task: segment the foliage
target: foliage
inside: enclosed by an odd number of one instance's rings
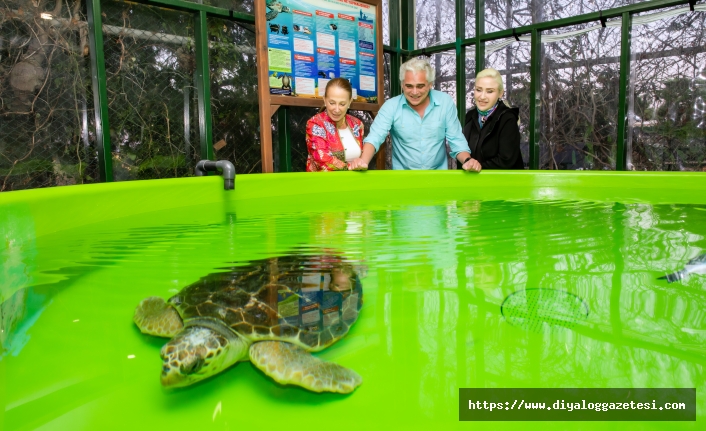
[[[228,159],[234,163],[237,173],[248,173],[261,172],[261,157],[257,79],[257,65],[255,51],[254,27],[218,19],[210,19],[208,29],[210,49],[211,102],[213,121],[213,141],[225,143],[224,147],[215,151],[216,159]]]
[[[196,95],[193,76],[195,68],[194,22],[191,14],[164,10],[135,4],[106,1],[101,4],[104,15],[104,50],[114,180],[144,179],[187,176],[192,174],[194,165],[199,159],[197,122]]]
[[[631,113],[632,139],[631,163],[635,170],[706,170],[706,113],[703,102],[706,98],[706,45],[704,30],[706,23],[706,13],[690,13],[639,27],[633,30],[633,50],[638,52],[631,64],[632,71],[631,78],[635,94]]]
[[[66,2],[53,3],[47,0],[0,0],[0,171],[0,189],[9,190],[99,181],[99,177],[87,25],[84,1],[76,0],[68,11]],[[202,158],[199,131],[194,27],[198,13],[175,11],[133,3],[106,0],[101,3],[103,26],[103,47],[107,96],[109,134],[114,181],[191,176],[195,163]],[[233,160],[239,173],[260,171],[260,163],[254,30],[224,20],[208,18],[213,143],[224,140],[227,146],[215,151],[217,158]],[[239,1],[221,1],[217,5],[245,11],[252,7],[252,2]]]
[[[54,2],[43,0],[0,0],[0,191],[98,181],[94,126],[91,121],[93,117],[93,97],[90,82],[87,29],[80,1]]]

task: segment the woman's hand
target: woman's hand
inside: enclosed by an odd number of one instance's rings
[[[368,164],[361,158],[357,158],[352,160],[352,161],[348,163],[348,169],[351,170],[362,171],[366,171],[368,167]]]
[[[463,170],[468,171],[476,172],[480,172],[482,168],[480,163],[475,159],[472,158],[462,165]]]

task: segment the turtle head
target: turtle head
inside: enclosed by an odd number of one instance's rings
[[[162,385],[166,387],[182,387],[187,386],[219,373],[247,355],[247,344],[237,335],[224,325],[212,322],[202,325],[207,322],[200,322],[185,328],[167,343],[163,347],[160,353],[163,360],[161,379]]]

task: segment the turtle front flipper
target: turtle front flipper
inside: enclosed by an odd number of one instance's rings
[[[313,356],[304,349],[293,344],[277,341],[261,341],[253,344],[250,348],[250,360],[256,367],[279,383],[284,384],[294,384],[315,392],[328,392],[349,393],[362,383],[362,378],[355,372],[337,364],[324,361]]]
[[[183,327],[182,319],[174,308],[165,302],[164,298],[156,297],[150,297],[141,301],[135,311],[133,319],[135,323],[142,333],[163,337],[172,337],[179,333]]]

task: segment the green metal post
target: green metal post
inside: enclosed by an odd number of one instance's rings
[[[91,75],[92,79],[96,133],[100,181],[107,182],[113,182],[112,159],[107,94],[107,81],[105,68],[103,39],[102,34],[102,24],[100,0],[87,0],[89,46],[91,63]]]
[[[485,29],[484,8],[485,10],[484,0],[476,0],[476,15],[475,19],[476,23],[475,40],[475,62],[476,74],[483,70],[485,67],[485,41],[481,39],[485,33]]]
[[[630,92],[629,93],[630,60],[631,42],[632,16],[628,11],[622,14],[621,40],[620,71],[619,84],[617,134],[616,163],[616,170],[626,170],[626,146],[628,134],[627,128],[629,125],[627,121],[628,109],[629,103],[628,99]]]
[[[394,97],[402,94],[400,81],[399,80],[399,71],[402,64],[402,56],[399,52],[391,55],[390,68],[390,96]]]
[[[199,11],[195,16],[195,41],[196,69],[194,77],[197,91],[199,132],[201,153],[201,159],[214,160],[214,153],[212,145],[212,124],[210,100],[210,74],[209,63],[208,30],[207,12],[203,11]]]
[[[465,74],[465,70],[466,52],[465,47],[461,44],[465,36],[465,0],[456,0],[456,40],[455,44],[456,62],[456,84],[457,108],[459,119],[462,125],[465,118],[466,83]]]
[[[529,169],[539,169],[539,147],[540,125],[541,101],[540,86],[541,72],[541,33],[536,29],[531,32],[531,54],[530,77],[530,95],[529,106],[530,110],[529,115],[530,126],[529,133]]]
[[[410,51],[415,49],[415,10],[414,6],[415,4],[414,0],[400,0],[401,16],[401,49]]]
[[[288,114],[288,107],[282,106],[277,110],[278,118],[278,123],[279,155],[279,172],[292,172],[291,147],[290,132]]]

